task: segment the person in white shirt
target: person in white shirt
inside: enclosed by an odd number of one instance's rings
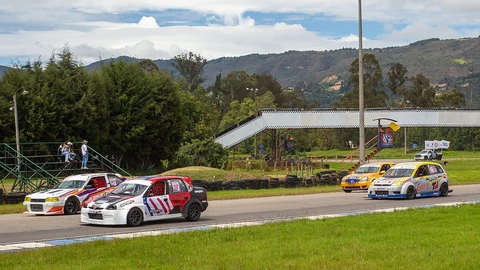
[[[88,159],[88,149],[87,145],[88,141],[86,140],[84,140],[82,146],[81,145],[82,158],[82,162],[81,169],[88,169],[87,165]]]

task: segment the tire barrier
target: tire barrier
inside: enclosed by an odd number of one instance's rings
[[[11,193],[4,195],[4,203],[7,204],[16,204],[20,203],[24,201],[25,197],[28,194],[24,193]]]
[[[202,187],[209,191],[228,190],[252,190],[276,188],[284,187],[288,188],[311,187],[329,185],[339,185],[341,180],[348,172],[325,171],[316,174],[310,177],[299,177],[295,175],[287,175],[284,180],[279,178],[261,179],[250,179],[240,180],[218,181],[192,180],[192,184],[195,186]]]

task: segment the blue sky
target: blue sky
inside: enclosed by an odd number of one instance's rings
[[[0,65],[10,66],[14,63],[23,63],[40,59],[45,62],[54,54],[59,53],[66,44],[84,66],[101,59],[126,55],[139,58],[160,59],[170,59],[176,55],[191,51],[209,60],[221,57],[240,56],[255,53],[281,53],[291,50],[314,50],[318,51],[358,47],[358,0],[299,0],[293,1],[275,0],[169,0],[68,0],[64,1],[50,0],[0,0]],[[363,47],[368,48],[377,48],[406,45],[419,40],[431,38],[450,39],[480,36],[480,0],[363,0]]]

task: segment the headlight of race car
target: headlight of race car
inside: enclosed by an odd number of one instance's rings
[[[106,210],[116,210],[117,209],[116,205],[112,204],[110,206],[109,204],[106,208]]]
[[[368,176],[365,176],[361,178],[359,182],[363,182],[368,181]]]
[[[346,177],[343,177],[341,181],[343,182],[347,182],[346,181],[348,178],[348,176],[344,176]]]
[[[24,200],[24,202],[30,202],[31,200],[31,198],[29,197],[25,197]]]
[[[392,182],[391,186],[402,186],[404,183],[404,181],[397,181],[393,183]]]
[[[45,202],[55,202],[59,201],[59,198],[57,197],[49,197],[47,198],[46,198]]]

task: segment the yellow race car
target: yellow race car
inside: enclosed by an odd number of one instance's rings
[[[352,173],[344,177],[341,181],[341,187],[344,192],[349,193],[354,190],[368,190],[370,183],[379,178],[391,167],[395,164],[392,162],[383,162],[379,163],[370,163],[364,164]]]

